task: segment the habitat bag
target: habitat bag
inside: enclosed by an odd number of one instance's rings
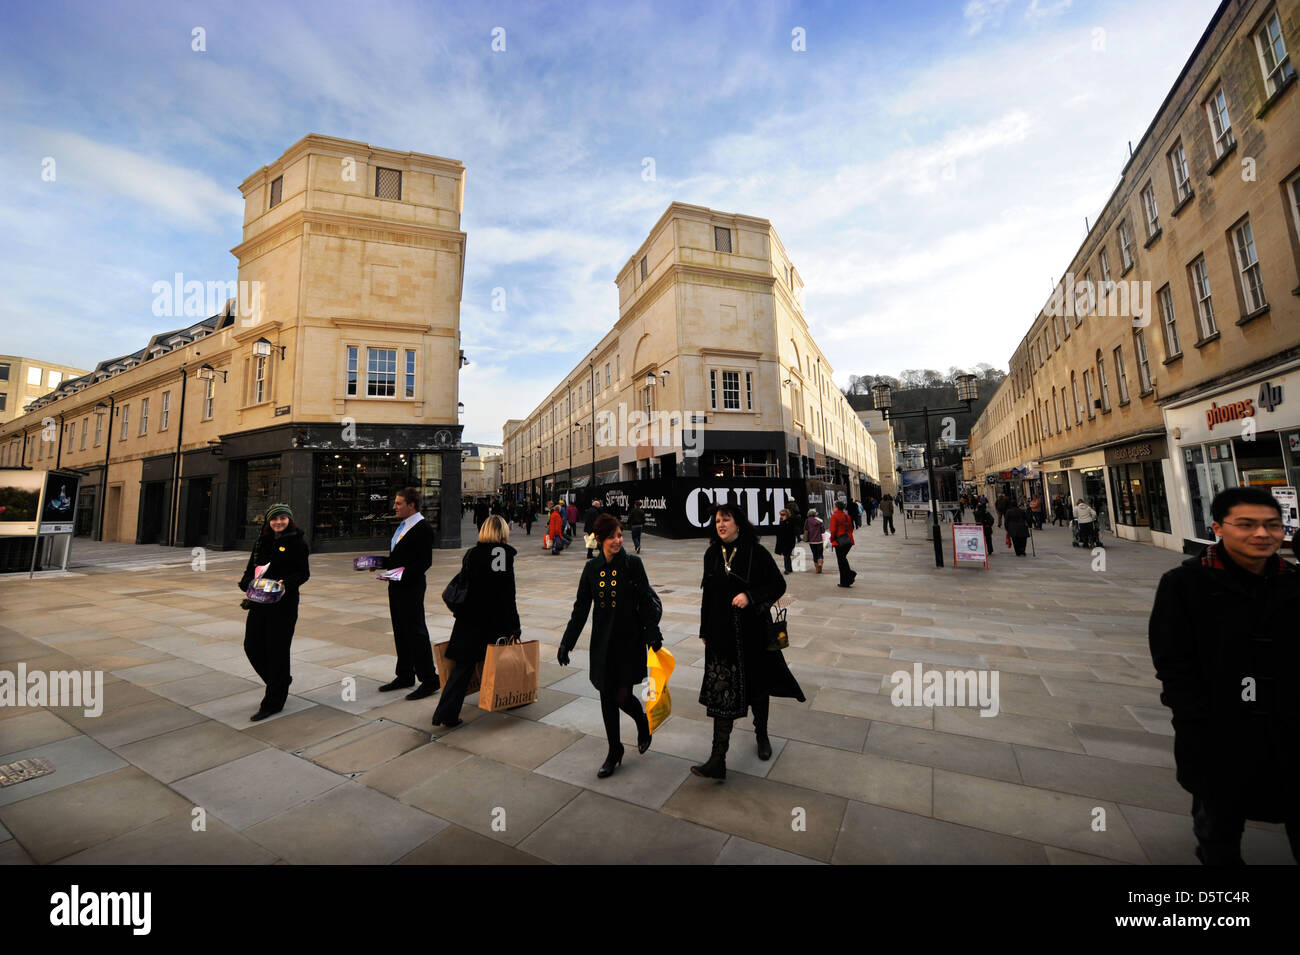
[[[538,698],[539,644],[536,640],[521,642],[516,635],[488,645],[482,673],[478,705],[480,710],[495,711],[513,708],[535,702]]]
[[[671,697],[667,687],[668,681],[675,667],[675,658],[669,650],[662,649],[658,651],[648,650],[646,661],[648,679],[645,700],[645,706],[650,732],[653,733],[671,713]]]

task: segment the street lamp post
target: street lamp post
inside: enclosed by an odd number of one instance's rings
[[[916,411],[902,412],[892,412],[892,396],[888,384],[881,384],[871,387],[875,409],[882,411],[885,420],[894,419],[920,418],[924,419],[925,435],[925,450],[931,509],[931,530],[936,566],[940,568],[944,566],[942,543],[939,532],[939,516],[937,506],[937,489],[934,472],[930,414],[968,413],[977,397],[976,376],[965,374],[956,377],[958,400],[964,403],[964,407],[949,407],[930,409],[927,405]]]
[[[109,457],[111,450],[113,423],[113,415],[115,403],[114,397],[111,393],[108,397],[109,402],[106,406],[102,401],[94,405],[94,412],[101,420],[107,413],[107,437],[103,476],[101,485],[100,510],[97,533],[97,539],[102,541],[104,520],[107,504],[107,478],[109,466]]]

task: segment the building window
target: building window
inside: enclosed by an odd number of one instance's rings
[[[714,227],[715,241],[715,251],[727,253],[732,253],[731,233],[729,228],[721,227]]]
[[[347,349],[346,390],[346,396],[356,396],[358,383],[358,348],[350,345]]]
[[[51,371],[49,372],[47,380],[47,386],[52,389],[57,387],[62,382],[62,373],[57,371]]]
[[[1102,352],[1098,349],[1095,357],[1098,373],[1098,378],[1101,394],[1102,410],[1108,413],[1111,409],[1111,402],[1108,382]]]
[[[264,357],[255,357],[254,375],[253,404],[261,404],[266,398],[266,367],[267,359]]]
[[[96,425],[93,444],[96,448],[101,444],[103,427],[104,415],[96,414]]]
[[[1144,395],[1153,390],[1153,382],[1150,369],[1148,353],[1143,329],[1134,330],[1134,342],[1139,374],[1140,393]]]
[[[42,372],[42,368],[31,366],[28,370],[27,381],[28,385],[39,387],[41,383]]]
[[[1122,346],[1116,346],[1113,352],[1113,356],[1116,370],[1120,401],[1121,405],[1129,403],[1130,398],[1125,367],[1123,362],[1122,351]]]
[[[401,200],[402,174],[400,170],[376,167],[376,177],[375,194],[377,198]]]
[[[413,350],[407,350],[405,354],[405,398],[415,398],[416,364],[416,352]]]
[[[7,393],[0,392],[0,411],[6,410],[7,404]]]
[[[648,256],[642,256],[640,260],[640,278],[643,282],[647,278],[648,272]]]
[[[396,349],[388,349],[368,348],[367,385],[367,397],[392,397],[396,396],[397,354]]]
[[[1161,231],[1159,222],[1157,205],[1153,185],[1149,181],[1141,193],[1142,201],[1145,214],[1148,239],[1152,238]]]
[[[1157,295],[1162,321],[1162,327],[1167,360],[1181,356],[1181,347],[1176,325],[1176,319],[1173,301],[1169,285],[1165,285],[1158,291]]]
[[[66,450],[70,452],[73,450],[76,428],[75,423],[71,423],[64,429],[67,436],[66,446]]]
[[[271,182],[270,191],[270,199],[268,209],[277,205],[282,201],[283,176],[278,176]]]
[[[739,372],[731,371],[723,371],[723,410],[740,410],[740,395]]]
[[[1296,230],[1297,237],[1300,238],[1300,173],[1287,182],[1287,193],[1290,209]],[[0,378],[0,380],[7,380],[7,375]]]
[[[1218,333],[1213,310],[1210,283],[1205,259],[1203,255],[1197,258],[1189,268],[1192,280],[1194,294],[1196,301],[1198,328],[1199,337],[1202,341]]]
[[[166,391],[162,393],[159,430],[164,431],[168,429],[170,412],[170,392]]]
[[[753,411],[752,378],[752,372],[745,372],[746,410]]]
[[[139,436],[147,435],[149,410],[149,398],[143,398],[141,402],[141,413],[139,431]]]
[[[128,429],[129,405],[123,405],[121,413],[121,423],[119,439],[122,442],[128,438]]]
[[[1057,391],[1055,387],[1051,388],[1052,403],[1052,422],[1056,433],[1060,434],[1061,428],[1061,417]]]
[[[0,363],[0,381],[10,381],[10,363]]]
[[[710,369],[709,374],[710,400],[710,406],[711,410],[717,410],[717,372]]]
[[[1075,408],[1075,423],[1081,427],[1083,417],[1082,406],[1076,373],[1072,371],[1070,376],[1072,396]]]
[[[1085,369],[1083,375],[1087,412],[1089,418],[1092,419],[1096,417],[1096,400],[1094,395],[1091,369]]]
[[[79,444],[79,450],[84,451],[87,443],[89,418],[83,418],[83,419]]]
[[[205,388],[203,408],[203,419],[206,420],[213,418],[215,395],[215,379],[210,379],[205,382]]]
[[[1192,192],[1185,151],[1180,139],[1175,145],[1168,155],[1175,195],[1180,202],[1190,197]]]
[[[1073,427],[1070,416],[1068,399],[1065,387],[1063,385],[1060,389],[1060,400],[1062,411],[1061,418],[1064,423],[1065,430],[1069,430]],[[1054,390],[1054,403],[1055,401],[1055,388]]]
[[[1290,63],[1281,29],[1279,13],[1275,10],[1256,34],[1255,39],[1267,90],[1270,96],[1275,93],[1290,79],[1295,76],[1295,70]]]
[[[1127,271],[1133,267],[1134,263],[1132,252],[1132,241],[1128,221],[1125,220],[1120,223],[1118,233],[1121,253],[1122,267],[1122,274],[1127,273]]]
[[[1267,303],[1264,294],[1262,279],[1256,254],[1251,224],[1248,219],[1234,230],[1234,250],[1240,275],[1241,289],[1247,315],[1265,307]]]
[[[1221,84],[1206,102],[1205,106],[1213,139],[1216,156],[1221,157],[1235,144],[1235,138],[1233,134],[1224,91]]]
[[[608,388],[611,386],[611,365],[607,362],[605,365],[605,387]]]

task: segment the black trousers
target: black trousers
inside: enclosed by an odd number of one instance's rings
[[[475,661],[466,663],[455,663],[442,688],[438,703],[433,716],[434,721],[444,724],[458,719],[473,676],[481,661]]]
[[[791,554],[787,553],[782,555],[784,560],[784,573],[789,573],[793,571]]]
[[[1198,842],[1200,860],[1206,865],[1228,866],[1244,864],[1241,855],[1241,845],[1246,817],[1239,808],[1194,796],[1192,812],[1193,818],[1193,830]],[[1286,832],[1293,858],[1300,864],[1300,809],[1285,821]]]
[[[896,533],[892,516],[882,516],[882,531],[886,534]]]
[[[611,689],[607,687],[600,690],[600,704],[609,747],[611,752],[621,749],[619,726],[619,711],[631,716],[640,736],[649,736],[648,720],[640,702],[633,693],[631,685]]]
[[[1015,554],[1019,556],[1024,556],[1026,553],[1027,536],[1014,536],[1013,534],[1012,538]]]
[[[852,584],[857,572],[852,570],[848,562],[848,553],[852,549],[852,545],[847,546],[835,546],[834,549],[839,571],[840,579],[840,583],[847,586]]]
[[[397,658],[396,677],[399,682],[408,682],[418,678],[422,684],[436,678],[431,642],[425,621],[424,602],[426,585],[423,581],[418,584],[401,587],[393,583],[389,584],[388,597]]]
[[[290,672],[290,649],[298,614],[298,598],[286,596],[281,602],[271,605],[256,605],[247,612],[244,647],[247,658],[267,688],[262,703],[263,708],[278,709],[284,706],[292,678]]]

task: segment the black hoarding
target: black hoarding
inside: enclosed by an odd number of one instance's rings
[[[717,503],[728,502],[741,507],[760,534],[773,534],[779,521],[779,511],[795,501],[801,514],[807,514],[808,492],[804,479],[756,478],[693,478],[676,477],[606,484],[582,490],[578,499],[581,511],[597,496],[623,520],[634,505],[645,511],[646,528],[671,538],[703,537],[707,535],[711,510]]]

